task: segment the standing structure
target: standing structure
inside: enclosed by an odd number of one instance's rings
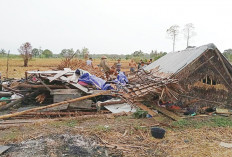
[[[213,106],[221,106],[232,107],[232,66],[229,62],[220,52],[215,45],[211,43],[211,44],[200,46],[201,47],[188,48],[182,51],[174,52],[169,53],[146,67],[145,70],[157,69],[161,75],[166,77],[178,79],[181,86],[186,92],[182,95],[180,99],[191,101],[190,99],[196,99],[195,104],[201,105]]]

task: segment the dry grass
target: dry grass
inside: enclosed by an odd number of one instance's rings
[[[62,60],[60,59],[55,59],[51,58],[47,59],[33,59],[29,61],[29,63],[28,67],[23,67],[23,60],[20,58],[12,58],[10,59],[9,60],[9,64],[8,77],[11,78],[21,78],[25,76],[25,71],[32,70],[47,70],[51,69],[56,68],[59,63]],[[6,77],[6,75],[7,63],[6,58],[0,58],[0,70],[2,74],[2,77]]]
[[[46,70],[57,69],[58,65],[60,64],[62,59],[60,58],[39,58],[33,59],[29,61],[28,67],[23,67],[23,60],[20,58],[10,58],[9,60],[9,64],[8,77],[11,78],[21,78],[25,77],[25,71],[32,70],[38,70],[42,71]],[[0,72],[2,73],[2,77],[6,77],[7,61],[7,59],[5,58],[0,58]],[[122,65],[122,71],[129,71],[129,60],[123,60],[121,61]],[[100,63],[100,59],[94,59],[93,63],[95,67],[96,66]],[[117,62],[115,61],[110,60],[108,61],[111,66],[115,63]]]
[[[219,146],[220,142],[232,143],[232,130],[230,126],[218,127],[210,126],[206,123],[200,128],[196,129],[188,126],[180,129],[172,129],[164,127],[166,130],[165,138],[161,139],[155,139],[150,134],[150,126],[157,124],[155,120],[151,118],[139,119],[135,119],[131,117],[122,116],[114,119],[92,119],[80,121],[73,119],[69,119],[61,121],[57,121],[24,126],[17,128],[11,128],[6,130],[2,130],[0,136],[0,144],[8,144],[14,142],[20,142],[24,140],[37,138],[43,136],[54,134],[64,134],[62,133],[78,135],[79,134],[87,136],[91,136],[98,137],[102,141],[98,144],[104,145],[105,142],[107,145],[116,146],[123,150],[125,156],[178,156],[185,157],[194,156],[203,157],[208,156],[212,157],[225,156],[231,156],[232,152],[231,148],[226,148]],[[171,122],[171,121],[161,116],[164,122]],[[160,119],[160,117],[156,117],[155,119]],[[198,121],[195,118],[193,121]]]

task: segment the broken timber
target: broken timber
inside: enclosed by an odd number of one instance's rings
[[[109,91],[105,91],[103,92],[91,95],[89,95],[85,96],[70,100],[57,103],[56,103],[46,106],[39,107],[23,111],[14,113],[13,114],[9,114],[0,116],[0,119],[3,119],[17,116],[27,114],[25,113],[29,113],[35,111],[49,108],[58,106],[69,103],[78,101],[86,99],[93,97],[99,96],[102,95],[108,94],[111,92]]]
[[[164,108],[162,107],[160,107],[156,105],[152,107],[165,115],[170,118],[177,121],[182,119],[182,118],[172,112],[171,112]]]
[[[93,93],[93,91],[89,91],[89,90],[78,83],[69,83],[72,85],[84,92],[89,94]]]
[[[148,115],[149,113],[152,117],[156,115],[156,113],[152,110],[150,109],[146,106],[140,103],[136,103],[135,105],[141,109],[148,112]]]
[[[62,71],[58,73],[54,76],[52,77],[48,77],[49,81],[51,82],[56,79],[60,77],[69,72],[71,72],[71,69],[69,68],[64,68],[64,71]]]

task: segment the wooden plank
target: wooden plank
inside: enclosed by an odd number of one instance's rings
[[[2,154],[10,148],[12,147],[10,146],[0,146],[0,156]]]
[[[182,118],[172,112],[171,112],[164,108],[162,107],[160,107],[156,105],[152,107],[165,115],[170,118],[177,121],[182,119]]]
[[[51,77],[48,78],[50,82],[51,82],[56,79],[71,71],[71,69],[67,68],[65,68],[64,71],[62,71],[56,74],[55,76]]]
[[[89,91],[89,90],[78,83],[70,83],[70,84],[84,92],[88,94],[94,93],[92,92],[94,91]]]
[[[141,109],[148,112],[148,114],[152,115],[150,116],[154,116],[157,114],[152,110],[150,109],[146,106],[141,103],[136,103],[135,105]]]

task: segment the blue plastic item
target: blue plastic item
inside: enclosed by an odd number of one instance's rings
[[[99,89],[98,87],[100,87],[101,90],[108,90],[113,89],[110,84],[106,84],[106,81],[100,78],[95,76],[96,75],[91,75],[87,73],[86,73],[82,75],[81,75],[79,79],[77,80],[84,82],[88,84],[94,85]]]
[[[119,75],[118,73],[116,80],[115,78],[114,82],[119,83],[123,84],[121,85],[126,85],[128,82],[128,80],[126,76],[123,72],[119,72]]]

